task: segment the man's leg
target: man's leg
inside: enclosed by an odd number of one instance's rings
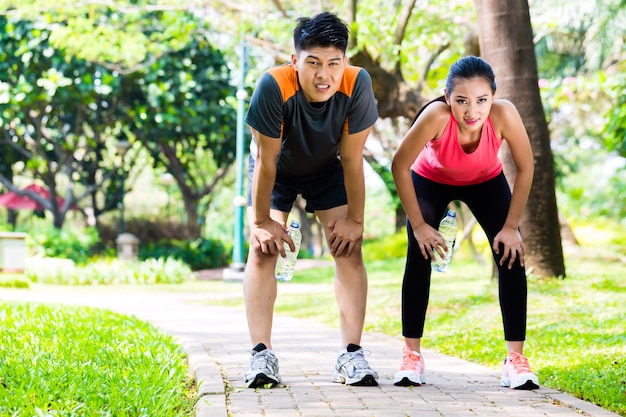
[[[350,257],[340,256],[334,258],[335,264],[335,294],[339,312],[340,325],[342,336],[342,343],[344,347],[351,343],[356,345],[360,344],[366,308],[367,288],[367,277],[360,244]],[[329,236],[331,232],[327,225],[333,219],[347,216],[347,205],[335,208],[315,212],[324,228],[325,236]]]
[[[280,376],[278,372],[278,362],[272,351],[271,338],[274,305],[277,292],[277,285],[274,273],[277,256],[263,254],[260,249],[251,242],[247,261],[244,273],[243,289],[249,333],[253,348],[250,367],[244,376],[246,384],[252,388],[280,382]],[[271,218],[285,222],[288,213],[283,213],[279,211],[271,210]],[[249,206],[248,211],[248,219],[251,225],[254,221],[254,213]]]
[[[378,374],[370,368],[364,356],[363,350],[360,345],[366,309],[367,289],[367,276],[362,256],[361,241],[358,246],[349,257],[342,256],[334,257],[335,265],[335,294],[339,312],[340,326],[344,351],[339,355],[333,377],[333,382],[340,382],[350,385],[377,385]],[[328,226],[329,222],[335,218],[347,216],[347,206],[342,206],[331,209],[315,212],[324,228],[327,239],[331,232]]]

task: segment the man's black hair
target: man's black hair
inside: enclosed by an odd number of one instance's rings
[[[294,45],[296,53],[315,47],[334,47],[340,50],[345,54],[348,43],[349,30],[347,25],[333,13],[327,12],[323,12],[312,17],[301,17],[297,19],[298,23],[293,32]]]

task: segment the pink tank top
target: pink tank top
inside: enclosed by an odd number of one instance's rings
[[[471,153],[466,153],[458,142],[458,123],[451,113],[449,122],[440,138],[428,142],[411,167],[414,172],[433,181],[445,184],[461,186],[481,183],[497,176],[502,170],[502,163],[498,157],[498,152],[503,140],[496,137],[490,118],[486,120],[482,128],[481,136],[477,149]]]

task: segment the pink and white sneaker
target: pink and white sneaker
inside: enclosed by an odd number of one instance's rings
[[[425,372],[425,364],[421,353],[412,350],[406,345],[403,350],[402,363],[399,371],[396,372],[394,376],[394,385],[399,386],[420,386],[425,383],[424,370]]]
[[[501,381],[501,386],[508,387],[512,389],[526,390],[539,389],[539,384],[537,376],[531,371],[529,363],[526,357],[521,354],[514,352],[509,352],[509,353],[503,364],[503,371]]]

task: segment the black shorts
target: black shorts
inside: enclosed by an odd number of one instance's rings
[[[325,210],[345,205],[347,204],[347,196],[344,183],[343,167],[339,164],[333,169],[319,177],[303,180],[281,180],[278,175],[271,195],[270,204],[270,208],[286,212],[290,212],[298,194],[301,194],[306,201],[305,211],[312,213],[317,210]],[[254,169],[254,159],[249,156],[248,177],[248,206],[252,206],[252,181]]]

